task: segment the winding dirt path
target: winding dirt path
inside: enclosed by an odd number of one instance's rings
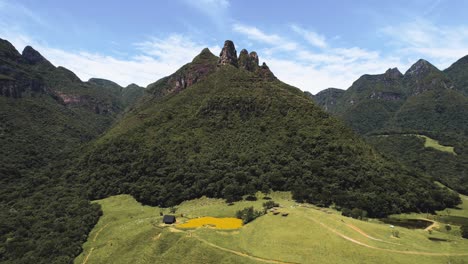
[[[364,231],[357,227],[349,223],[345,223],[346,225],[360,234],[372,240],[374,240],[380,242],[396,245],[402,245],[398,243],[396,243],[385,241],[381,239],[375,238],[364,232]]]
[[[230,249],[219,246],[203,239],[195,235],[191,236],[202,242],[208,245],[217,249],[231,253],[240,256],[252,259],[258,261],[266,263],[285,264],[296,264],[298,263],[292,262],[287,262],[270,259],[266,259],[264,258],[258,257],[244,253]]]
[[[435,221],[424,218],[420,218],[423,220],[432,222],[432,224],[424,229],[424,231],[428,231],[433,229],[434,228],[435,228],[439,227],[439,224]]]
[[[97,238],[101,231],[102,231],[111,223],[107,223],[107,224],[97,231],[92,241],[95,242]],[[86,264],[90,256],[94,250],[96,248],[92,247],[89,252],[86,256],[82,263],[82,264]]]
[[[381,248],[370,245],[349,237],[341,233],[335,229],[330,227],[319,221],[311,217],[305,217],[308,219],[320,225],[339,236],[349,241],[358,245],[366,247],[371,249],[389,252],[396,253],[414,255],[438,256],[468,256],[468,253],[440,253],[428,252],[410,251],[406,251],[389,249]]]

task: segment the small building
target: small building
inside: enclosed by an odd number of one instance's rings
[[[163,219],[163,223],[168,224],[172,224],[176,222],[176,217],[173,215],[164,215]]]

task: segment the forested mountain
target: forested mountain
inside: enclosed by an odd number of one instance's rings
[[[383,216],[391,213],[422,210],[423,211],[455,205],[459,200],[456,195],[435,185],[427,178],[383,158],[341,122],[323,111],[298,89],[279,81],[265,64],[259,65],[256,53],[242,50],[238,58],[233,42],[227,40],[218,59],[206,48],[191,62],[172,75],[162,79],[149,86],[149,95],[106,134],[87,147],[73,175],[83,184],[88,184],[90,199],[103,198],[113,194],[128,193],[146,204],[169,206],[175,205],[182,201],[202,196],[219,197],[234,201],[260,190],[290,190],[298,201],[305,201],[325,206],[335,203],[339,207],[364,209],[372,216]]]
[[[468,82],[468,76],[467,57],[464,57],[442,72],[425,60],[420,60],[410,67],[403,76],[397,69],[389,69],[386,73],[378,75],[365,75],[360,78],[347,90],[334,95],[335,104],[324,103],[330,100],[330,95],[324,91],[314,96],[315,101],[326,110],[341,118],[358,133],[367,137],[368,141],[377,149],[406,164],[432,176],[436,179],[456,190],[463,193],[468,193],[468,178],[466,174],[468,170],[468,98],[466,94]],[[455,154],[442,152],[432,148],[424,148],[424,139],[417,137],[418,133],[440,141],[441,144],[455,147]]]
[[[374,218],[393,213],[416,211],[431,211],[457,205],[460,201],[457,194],[437,185],[428,177],[383,157],[342,122],[322,110],[301,91],[278,80],[265,63],[260,64],[256,53],[242,50],[238,56],[232,41],[226,41],[219,58],[206,49],[173,74],[150,85],[146,89],[133,85],[123,88],[111,81],[93,78],[84,83],[72,72],[62,67],[56,67],[33,48],[27,46],[21,54],[8,41],[0,40],[0,51],[0,173],[0,263],[68,263],[80,253],[82,245],[101,213],[98,206],[90,204],[89,200],[127,192],[145,204],[169,206],[200,196],[221,197],[231,202],[258,191],[283,190],[292,191],[294,199],[324,206],[334,204],[339,208],[361,208]],[[397,83],[412,83],[392,69],[385,76],[369,80],[376,83],[382,78],[386,83],[381,92]],[[328,105],[332,108],[340,103],[340,91],[330,89]],[[424,94],[424,88],[416,81],[413,92]],[[376,93],[375,98],[388,98],[388,93]],[[452,84],[442,77],[440,84]]]
[[[91,206],[80,188],[73,186],[63,177],[63,173],[72,163],[68,161],[80,146],[97,137],[112,125],[121,113],[142,95],[143,88],[132,85],[128,90],[115,84],[108,86],[109,81],[98,81],[94,79],[84,83],[72,72],[62,67],[55,67],[38,52],[28,45],[21,54],[7,41],[0,38],[0,186],[0,262],[11,263],[67,263],[81,252],[81,244],[86,238],[87,234],[97,220],[100,210],[95,206]]]

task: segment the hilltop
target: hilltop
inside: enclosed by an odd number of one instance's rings
[[[169,76],[158,81],[149,87],[149,95],[108,132],[88,147],[80,159],[75,175],[80,182],[89,186],[89,199],[98,199],[121,193],[132,194],[137,200],[150,205],[169,206],[204,195],[235,201],[259,191],[282,190],[292,191],[294,199],[323,206],[336,205],[345,208],[361,208],[371,216],[383,216],[391,213],[422,210],[433,210],[455,205],[459,200],[451,193],[437,186],[428,179],[382,157],[341,122],[323,111],[298,89],[279,81],[264,63],[260,66],[256,54],[243,50],[238,58],[234,44],[227,40],[218,59],[206,49],[191,62]]]

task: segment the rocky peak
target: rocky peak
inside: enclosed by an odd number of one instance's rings
[[[403,75],[398,69],[399,68],[389,68],[384,74],[385,79],[399,79],[404,76]]]
[[[274,75],[264,61],[262,65],[257,71],[260,76],[267,80],[275,80],[276,78],[276,76]]]
[[[251,60],[256,64],[254,65],[259,65],[259,59],[257,53],[254,51],[252,51],[249,55]]]
[[[37,51],[30,46],[26,46],[23,51],[22,54],[23,59],[30,64],[35,64],[44,63],[50,64],[50,62],[46,59]]]
[[[195,57],[192,61],[192,63],[207,63],[208,61],[215,60],[215,61],[219,59],[207,48],[204,48],[200,53],[200,54]]]
[[[220,54],[218,62],[218,66],[230,64],[235,66],[237,67],[238,65],[237,52],[235,48],[234,43],[230,40],[226,40]]]
[[[239,67],[249,71],[253,72],[257,70],[259,66],[258,65],[258,57],[256,53],[257,52],[251,52],[250,55],[246,49],[243,49],[240,53],[238,61]]]
[[[408,69],[404,76],[404,80],[406,85],[407,93],[410,95],[416,95],[429,90],[445,89],[449,89],[453,88],[453,85],[448,77],[442,72],[426,60],[420,59]]]
[[[411,66],[405,74],[405,76],[419,76],[424,75],[432,71],[439,71],[437,68],[427,61],[423,59],[419,59],[416,63]]]

